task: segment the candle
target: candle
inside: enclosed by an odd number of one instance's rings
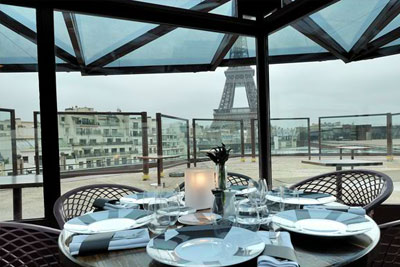
[[[208,169],[193,168],[185,170],[185,205],[197,209],[207,209],[212,207],[214,201],[214,197],[211,190],[215,188],[214,173],[214,169]]]

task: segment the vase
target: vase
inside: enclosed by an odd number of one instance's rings
[[[229,190],[213,189],[212,192],[214,196],[214,200],[213,207],[212,209],[213,213],[220,215],[223,219],[227,219],[230,217],[235,215],[235,191]]]
[[[216,167],[216,177],[218,182],[217,185],[218,189],[225,190],[227,187],[227,173],[225,164],[217,164]]]

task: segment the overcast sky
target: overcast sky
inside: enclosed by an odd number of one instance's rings
[[[271,89],[271,117],[311,117],[315,123],[317,116],[375,113],[400,112],[400,55],[346,64],[338,60],[323,62],[270,65]],[[81,106],[92,107],[97,111],[115,111],[119,109],[128,112],[146,111],[152,116],[157,112],[188,118],[212,118],[213,109],[218,108],[225,81],[224,72],[227,68],[220,68],[213,72],[170,74],[126,75],[106,76],[82,76],[78,73],[57,73],[58,106],[60,111],[72,106]],[[11,74],[0,73],[0,84],[1,90],[0,107],[16,109],[16,115],[24,120],[32,120],[32,111],[39,109],[37,73]],[[239,88],[235,102],[236,107],[247,105],[243,88]]]

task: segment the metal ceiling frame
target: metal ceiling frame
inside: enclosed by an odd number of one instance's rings
[[[19,35],[25,38],[31,42],[35,44],[37,44],[37,33],[26,26],[5,13],[1,11],[0,12],[0,24],[8,28]],[[55,45],[56,52],[56,56],[61,59],[68,63],[73,65],[77,65],[76,57],[72,55],[63,49]]]
[[[254,36],[256,31],[263,31],[270,34],[289,25],[328,51],[327,53],[294,54],[290,55],[270,56],[270,64],[318,61],[340,59],[345,62],[354,61],[386,55],[397,49],[382,49],[383,46],[400,37],[400,27],[373,41],[369,42],[388,24],[400,13],[400,0],[392,0],[388,3],[352,48],[350,52],[346,51],[338,42],[308,16],[340,0],[326,0],[322,1],[308,0],[284,0],[284,7],[264,17],[262,26],[255,27],[257,22],[240,18],[224,16],[206,13],[230,1],[228,0],[205,0],[189,9],[170,7],[136,1],[118,0],[97,0],[94,8],[92,0],[75,1],[59,0],[1,0],[2,3],[30,7],[49,7],[59,9],[64,8],[62,12],[76,57],[56,46],[57,56],[68,63],[57,64],[57,71],[81,71],[81,75],[104,75],[121,74],[125,71],[129,74],[149,73],[214,71],[218,66],[250,65],[255,63],[255,58],[241,59],[225,59],[226,55],[237,39],[247,29],[254,27],[252,31],[246,31],[246,35]],[[199,28],[205,30],[222,31],[226,33],[221,41],[210,64],[124,67],[103,67],[106,65],[174,30],[179,27],[196,28],[198,23],[205,20],[209,22]],[[100,10],[99,15],[116,18],[144,21],[143,14],[136,15],[141,12],[149,12],[146,22],[165,22],[169,24],[160,25],[97,59],[90,64],[86,64],[78,27],[73,12],[89,13],[88,9],[93,9],[93,14]],[[36,40],[36,33],[17,21],[0,11],[0,22],[31,41]],[[0,68],[2,72],[38,71],[34,64],[5,64]],[[178,25],[176,21],[187,16],[191,17],[189,21],[184,21]],[[165,17],[155,17],[156,13],[165,15],[167,11],[171,13]],[[135,9],[134,14],[128,14],[127,10]],[[210,25],[217,22],[222,22],[222,25]],[[112,11],[103,8],[112,6]],[[233,4],[236,5],[236,0],[232,0]],[[79,1],[79,6],[73,3]],[[116,9],[119,15],[115,16]],[[233,28],[234,23],[237,28]]]

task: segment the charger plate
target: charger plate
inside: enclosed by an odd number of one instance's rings
[[[147,224],[151,220],[152,212],[143,210],[135,209],[116,209],[90,213],[74,218],[68,221],[64,225],[64,229],[71,232],[85,234],[103,233],[108,232],[124,230],[136,228],[140,227]]]
[[[346,212],[327,210],[289,210],[278,213],[272,217],[272,222],[278,226],[289,231],[303,234],[326,237],[336,237],[351,236],[364,233],[372,229],[375,223],[367,216],[362,216]]]
[[[174,266],[228,266],[245,262],[258,256],[264,250],[265,244],[261,238],[254,232],[242,228],[221,226],[191,226],[173,230],[169,230],[164,234],[159,235],[150,240],[146,249],[149,256],[159,262]]]
[[[301,192],[300,191],[298,199],[297,197],[292,197],[292,196],[288,191],[287,195],[285,191],[285,195],[283,199],[280,197],[278,192],[273,192],[266,195],[266,198],[271,201],[276,202],[282,202],[286,204],[301,205],[317,205],[330,203],[336,201],[336,197],[333,196],[329,194],[323,193],[305,192]]]

